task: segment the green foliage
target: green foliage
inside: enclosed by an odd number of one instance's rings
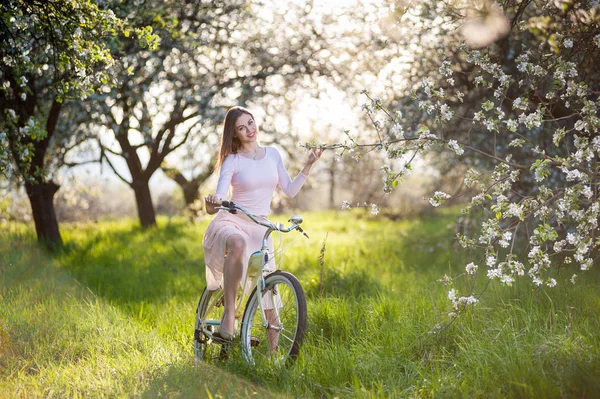
[[[0,238],[0,397],[61,396],[166,397],[232,397],[262,396],[324,397],[590,397],[597,393],[600,370],[599,278],[595,273],[573,287],[566,271],[557,275],[557,287],[536,289],[516,281],[510,291],[492,282],[478,304],[448,326],[447,288],[437,280],[439,275],[462,269],[466,255],[453,244],[455,211],[443,211],[422,219],[394,221],[375,219],[359,210],[306,214],[304,225],[312,240],[301,238],[286,249],[281,265],[299,277],[308,296],[309,330],[298,361],[291,368],[251,369],[237,356],[218,365],[193,366],[191,339],[195,308],[205,281],[201,240],[207,221],[193,226],[177,220],[159,220],[159,228],[139,232],[133,220],[64,226],[66,248],[52,259],[34,248],[32,231],[10,224]],[[450,282],[459,290],[472,283],[467,277]],[[328,243],[322,258],[323,278],[319,258],[325,235]]]
[[[0,91],[0,131],[8,140],[6,147],[10,151],[4,151],[4,140],[0,137],[0,172],[6,172],[13,162],[17,167],[16,174],[26,181],[32,180],[42,172],[35,170],[44,167],[43,163],[30,168],[33,156],[44,160],[48,146],[47,141],[53,136],[59,107],[55,106],[71,99],[83,99],[111,81],[110,74],[114,61],[109,44],[121,32],[130,30],[128,21],[117,17],[113,11],[104,5],[89,1],[56,0],[51,2],[13,0],[2,3],[0,10],[0,80],[2,84]],[[153,49],[159,39],[147,25],[136,30],[139,45]],[[74,129],[69,129],[67,136],[75,134]]]

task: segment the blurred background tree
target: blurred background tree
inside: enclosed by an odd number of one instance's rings
[[[60,246],[62,242],[52,199],[60,186],[54,181],[56,170],[48,167],[54,139],[61,135],[70,136],[73,131],[63,131],[58,128],[63,108],[70,99],[79,99],[88,96],[98,85],[110,83],[107,69],[114,62],[107,43],[121,30],[128,26],[111,11],[92,2],[78,3],[60,0],[51,2],[10,0],[2,3],[0,11],[0,97],[0,172],[12,185],[24,185],[31,206],[31,210],[39,241],[50,247]],[[144,39],[151,37],[150,32],[142,32]]]
[[[429,160],[441,171],[440,178],[456,168],[464,170],[468,168],[491,169],[502,155],[510,152],[515,165],[524,170],[529,168],[537,156],[527,147],[509,146],[517,134],[550,154],[565,155],[573,145],[573,135],[566,136],[567,146],[554,146],[551,134],[544,134],[551,126],[572,129],[578,118],[577,113],[565,105],[564,99],[552,94],[561,85],[555,71],[561,71],[565,78],[571,77],[564,66],[573,63],[577,66],[578,79],[585,82],[592,98],[597,98],[600,82],[600,50],[595,39],[600,32],[598,3],[591,1],[562,1],[508,0],[500,2],[474,1],[424,1],[414,5],[407,1],[388,1],[389,13],[382,21],[382,39],[390,49],[397,49],[381,67],[379,78],[387,83],[385,89],[370,94],[376,97],[384,97],[392,110],[402,112],[403,134],[414,137],[420,126],[427,126],[446,140],[453,139],[473,147],[468,157],[455,157],[451,152],[439,151]],[[483,57],[498,65],[506,77],[503,85],[492,87],[492,80],[476,76],[477,66],[467,60],[460,47],[465,42],[471,49],[480,49]],[[513,106],[513,101],[521,97],[525,106],[546,108],[548,121],[534,129],[522,127],[516,132],[506,131],[506,121],[517,121],[524,108]],[[524,177],[517,185],[521,195],[528,195],[536,184]],[[493,121],[485,125],[475,124],[485,113],[494,115]],[[565,184],[560,175],[554,175],[557,185]],[[521,55],[530,54],[528,62]],[[486,71],[490,76],[500,71]]]
[[[146,227],[155,225],[155,213],[149,182],[159,167],[180,185],[188,205],[198,199],[198,188],[211,174],[214,154],[220,133],[217,128],[229,107],[237,104],[268,109],[294,87],[314,87],[318,77],[338,77],[339,72],[327,49],[335,43],[327,27],[310,19],[311,2],[287,4],[285,8],[274,2],[271,6],[251,4],[245,1],[191,1],[182,6],[181,2],[147,1],[143,2],[122,2],[113,8],[116,14],[136,25],[149,25],[160,38],[157,50],[150,51],[133,42],[122,45],[115,41],[113,51],[120,68],[115,68],[117,85],[91,97],[75,113],[87,121],[87,129],[97,142],[101,160],[107,162],[117,176],[134,190],[141,226]],[[118,167],[117,161],[126,164],[128,174]],[[179,167],[187,161],[188,169]]]
[[[440,184],[448,184],[449,171],[464,176],[464,186],[453,188],[452,197],[441,191],[434,192],[429,201],[435,206],[458,194],[470,200],[463,211],[471,222],[469,232],[459,229],[458,242],[481,257],[474,262],[487,264],[485,271],[478,272],[474,263],[467,265],[465,274],[485,273],[485,282],[496,278],[510,286],[517,276],[527,274],[535,285],[556,286],[555,273],[565,268],[586,271],[593,265],[600,253],[600,243],[598,239],[599,195],[600,118],[598,113],[600,36],[600,5],[595,1],[558,0],[551,2],[530,0],[494,2],[493,1],[452,1],[390,2],[382,40],[391,49],[398,49],[381,67],[379,78],[389,83],[388,87],[368,90],[364,110],[372,125],[369,134],[349,143],[335,144],[329,148],[367,152],[382,151],[393,166],[385,165],[384,191],[393,192],[401,178],[408,176],[413,159],[427,159],[439,172]],[[453,289],[448,293],[457,311],[474,302],[474,283],[467,286],[467,296],[461,296]],[[376,214],[378,204],[371,204]]]

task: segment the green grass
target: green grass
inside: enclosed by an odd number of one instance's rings
[[[454,213],[448,210],[421,219],[393,221],[374,219],[358,212],[305,214],[305,226],[312,240],[301,238],[285,249],[284,266],[299,278],[308,296],[309,330],[297,362],[290,368],[250,369],[237,355],[218,365],[194,366],[191,337],[197,301],[205,283],[201,240],[208,221],[193,226],[177,220],[160,220],[158,229],[139,231],[130,220],[63,226],[65,250],[51,257],[36,248],[31,230],[14,225],[0,233],[0,397],[264,397],[600,397],[600,279],[596,269],[583,275],[575,287],[568,280],[571,274],[564,271],[555,276],[560,284],[552,289],[534,289],[526,279],[509,288],[491,284],[477,306],[448,326],[447,287],[437,281],[445,274],[457,275],[470,258],[452,243]],[[318,258],[327,235],[323,269]],[[458,290],[464,292],[467,280],[453,283]]]

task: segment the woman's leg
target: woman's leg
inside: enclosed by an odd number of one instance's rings
[[[225,308],[220,331],[232,335],[235,331],[235,307],[236,297],[243,273],[243,261],[246,245],[244,237],[238,234],[233,234],[226,240],[226,251],[227,255],[224,264],[223,278],[224,282],[224,302]]]
[[[280,334],[279,330],[275,329],[267,329],[267,336],[269,344],[271,351],[275,351],[277,347],[279,339],[279,334]],[[280,327],[281,325],[277,317],[276,311],[273,309],[265,309],[265,315],[269,324],[276,327]]]

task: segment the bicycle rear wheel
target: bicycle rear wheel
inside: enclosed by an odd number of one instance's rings
[[[212,340],[211,334],[217,331],[224,309],[223,292],[220,286],[217,290],[211,291],[205,288],[197,307],[196,313],[197,313],[194,332],[194,351],[196,362],[203,361],[222,360],[226,358],[229,344],[220,344]]]
[[[242,319],[241,334],[242,351],[246,361],[252,364],[264,361],[275,363],[281,363],[294,360],[297,356],[306,331],[307,317],[306,299],[302,288],[298,280],[289,272],[277,271],[268,275],[265,279],[265,288],[263,292],[263,304],[267,318],[266,326],[263,320],[259,305],[259,297],[256,287],[252,292],[249,299]]]

